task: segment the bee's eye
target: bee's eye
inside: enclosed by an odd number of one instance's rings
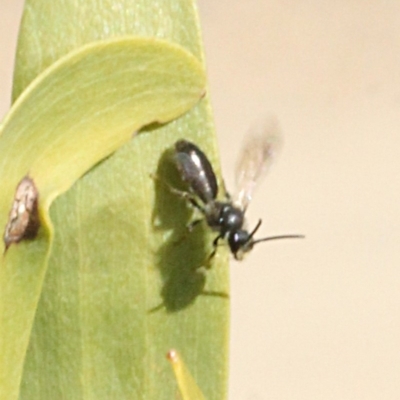
[[[247,231],[243,230],[236,230],[238,231],[234,231],[229,235],[228,240],[229,245],[232,252],[236,255],[237,253],[245,251],[246,244],[249,240],[249,234]]]

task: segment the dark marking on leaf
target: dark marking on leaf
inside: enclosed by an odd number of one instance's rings
[[[22,240],[27,239],[34,239],[38,232],[40,225],[38,213],[38,192],[34,182],[29,176],[25,176],[17,186],[14,199],[5,230],[3,238],[5,245],[5,252],[11,244],[18,243]]]

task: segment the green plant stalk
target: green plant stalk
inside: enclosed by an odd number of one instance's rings
[[[190,217],[190,212],[184,203],[178,201],[150,178],[150,174],[155,172],[169,180],[178,181],[166,158],[159,156],[179,138],[184,137],[197,141],[217,166],[212,118],[207,98],[180,119],[161,127],[156,126],[134,139],[79,180],[67,193],[56,200],[50,211],[55,235],[26,357],[20,360],[24,367],[20,399],[70,398],[169,399],[176,395],[177,387],[164,355],[172,346],[180,351],[207,399],[221,399],[226,398],[228,302],[221,294],[227,294],[227,253],[220,253],[206,277],[193,271],[208,255],[211,238],[206,229],[201,229],[179,246],[174,244]],[[159,1],[150,5],[147,1],[32,1],[27,1],[20,35],[15,76],[14,99],[45,68],[70,51],[92,41],[129,34],[167,39],[184,47],[203,61],[195,5],[188,1]],[[18,398],[18,387],[7,399]],[[29,290],[28,283],[20,292]],[[1,368],[8,368],[5,359]]]

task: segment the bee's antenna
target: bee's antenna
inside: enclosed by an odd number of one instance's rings
[[[299,235],[295,234],[297,235],[283,235],[267,237],[259,239],[254,241],[253,244],[254,245],[258,243],[272,240],[283,239],[303,238],[305,238],[305,235]]]
[[[262,220],[260,218],[257,224],[251,233],[250,233],[248,241],[250,241],[261,225],[262,224]],[[258,243],[258,240],[257,241]]]

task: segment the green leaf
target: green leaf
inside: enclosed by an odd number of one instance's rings
[[[4,122],[1,133],[0,152],[4,174],[7,178],[4,183],[6,191],[10,185],[14,188],[17,180],[29,172],[40,190],[42,208],[47,209],[49,204],[56,196],[69,188],[73,183],[96,163],[109,155],[128,141],[139,128],[154,122],[162,123],[172,120],[187,111],[198,101],[205,91],[204,73],[198,61],[182,48],[160,40],[127,37],[91,43],[63,57],[44,72],[32,83],[14,105]],[[10,199],[3,195],[0,204],[11,204]],[[6,167],[13,164],[13,170]]]
[[[0,148],[11,150],[7,163],[2,161],[2,182],[5,180],[0,209],[3,227],[17,182],[28,172],[35,178],[42,199],[47,199],[47,207],[54,197],[72,185],[71,189],[54,201],[49,213],[54,232],[46,215],[45,201],[40,203],[44,226],[35,240],[12,245],[1,262],[1,317],[0,398],[15,399],[173,399],[179,390],[164,355],[170,348],[178,348],[207,399],[223,399],[226,396],[228,330],[227,252],[219,252],[210,271],[202,275],[197,269],[210,252],[212,236],[204,226],[178,244],[192,213],[183,201],[177,199],[163,185],[149,178],[154,173],[173,184],[179,184],[179,177],[170,162],[169,150],[177,139],[184,137],[197,142],[208,155],[219,173],[213,126],[207,98],[184,116],[166,125],[153,125],[124,146],[123,141],[111,145],[115,149],[123,145],[110,157],[76,181],[95,162],[92,153],[97,151],[98,140],[108,142],[115,138],[107,127],[113,123],[130,134],[143,123],[135,125],[133,114],[137,107],[152,115],[150,120],[166,121],[161,116],[166,106],[184,112],[179,94],[170,102],[152,98],[159,88],[159,79],[154,76],[148,82],[152,106],[137,101],[125,107],[116,100],[117,94],[111,89],[108,97],[102,92],[87,88],[87,102],[72,83],[67,88],[76,115],[61,106],[56,114],[49,113],[45,119],[76,139],[65,141],[64,152],[47,150],[42,161],[36,140],[28,140],[33,125],[37,134],[42,130],[42,139],[51,133],[34,112],[35,101],[26,109],[31,111],[16,124],[12,115],[7,118],[2,129],[15,133],[0,135]],[[75,55],[97,45],[90,42],[104,39],[108,44],[129,39],[119,38],[121,35],[139,35],[154,43],[155,36],[183,46],[202,61],[200,37],[194,5],[189,0],[160,1],[68,1],[27,0],[19,41],[14,98],[19,97],[12,110],[22,106],[32,87],[48,73],[47,70],[24,92],[20,94],[31,81],[47,67],[55,71],[74,52]],[[94,116],[98,112],[99,121],[90,127],[96,128],[98,135],[87,141],[80,135],[84,130],[72,128],[86,123],[81,108],[89,102]],[[91,64],[91,72],[104,81],[110,81],[110,68],[103,68],[103,61]],[[132,88],[142,83],[130,80],[128,70],[117,88],[132,96]],[[69,158],[77,147],[75,142],[84,144],[81,152],[85,168],[78,166],[77,158]],[[199,97],[202,85],[188,83],[189,97]],[[181,74],[173,62],[162,68],[165,74]],[[193,58],[173,44],[161,43],[186,57],[195,66]],[[121,62],[112,63],[111,75],[122,74]],[[15,138],[25,139],[13,154],[11,149]],[[55,123],[56,116],[65,116],[62,124]],[[53,107],[50,96],[44,109]],[[51,94],[58,86],[48,85]],[[48,244],[52,239],[51,252],[47,254]],[[52,181],[61,186],[53,187],[48,183]],[[74,62],[66,70],[74,71]],[[80,72],[90,74],[85,66]],[[149,72],[143,63],[143,74]]]

